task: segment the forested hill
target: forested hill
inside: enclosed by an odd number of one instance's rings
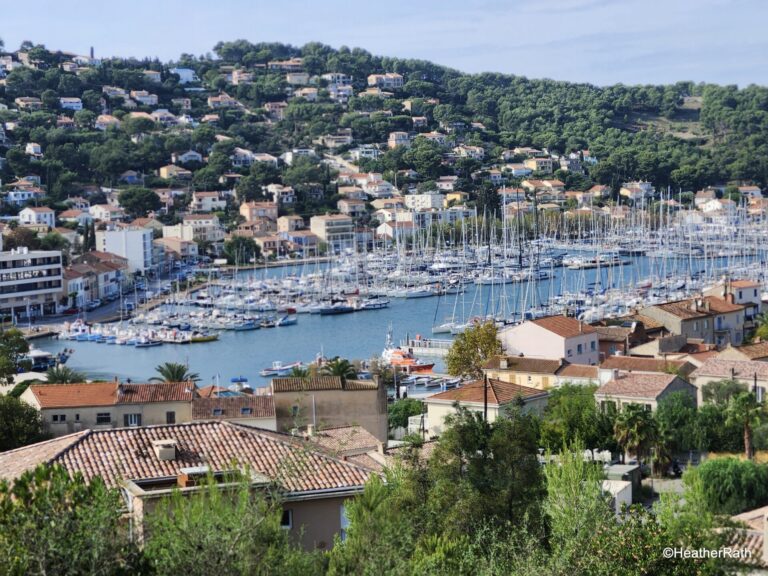
[[[159,96],[159,105],[177,112],[170,100],[184,96],[192,98],[192,114],[205,111],[205,95],[225,91],[252,111],[223,111],[216,132],[223,132],[252,149],[277,154],[296,146],[309,146],[316,137],[350,127],[357,144],[385,142],[390,131],[413,131],[411,116],[426,116],[429,130],[458,123],[482,123],[483,131],[468,131],[463,142],[484,146],[488,159],[513,146],[531,146],[561,153],[586,149],[600,162],[591,168],[585,183],[617,184],[630,179],[650,180],[659,188],[692,191],[711,184],[739,181],[768,185],[768,88],[755,86],[743,88],[684,82],[666,86],[597,86],[490,73],[466,74],[428,62],[375,56],[361,49],[336,49],[314,42],[300,48],[274,43],[255,43],[239,40],[216,44],[213,55],[197,57],[184,53],[176,63],[110,59],[77,75],[61,71],[60,64],[70,56],[30,44],[25,48],[38,67],[18,67],[7,75],[0,100],[11,107],[18,96],[41,96],[45,106],[63,96],[82,97],[84,112],[101,113],[102,86],[112,85],[131,90],[148,89]],[[43,162],[58,161],[45,169],[54,196],[75,181],[110,182],[124,169],[154,171],[167,162],[169,150],[214,147],[213,128],[201,124],[190,137],[166,133],[144,143],[118,139],[116,135],[63,132],[43,109],[15,128],[14,143],[32,140],[53,148]],[[404,87],[388,99],[356,95],[345,106],[321,96],[316,102],[290,98],[283,121],[266,125],[262,117],[264,103],[287,99],[286,73],[270,71],[267,62],[301,56],[304,70],[313,76],[335,71],[353,76],[355,93],[365,87],[368,74],[394,72],[404,75]],[[173,66],[195,69],[205,92],[188,92],[169,71]],[[366,167],[384,172],[404,168],[402,153],[392,151]],[[194,174],[198,188],[217,186],[217,176],[210,164]],[[236,86],[227,81],[226,69],[251,70],[253,80]],[[9,150],[5,171],[32,170],[14,150]],[[142,72],[145,68],[163,72],[162,84],[150,84]],[[0,121],[14,120],[10,110],[0,111]],[[403,101],[411,100],[410,112],[404,112]],[[111,113],[123,114],[114,102]],[[107,140],[112,149],[103,150]]]

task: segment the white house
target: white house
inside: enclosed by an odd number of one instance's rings
[[[599,361],[598,333],[592,326],[574,318],[556,315],[528,321],[505,328],[499,332],[499,338],[504,349],[509,356],[520,355],[542,358],[564,359],[571,363],[592,365],[596,365]]]
[[[114,230],[96,230],[96,240],[97,250],[116,254],[128,260],[129,271],[133,273],[138,272],[144,273],[152,269],[153,261],[152,247],[153,235],[153,230],[148,228],[122,228]]]
[[[194,162],[202,163],[203,159],[201,154],[193,150],[189,150],[183,153],[176,153],[172,154],[172,162],[182,164]]]
[[[122,208],[115,206],[105,204],[90,206],[89,212],[93,218],[100,221],[111,222],[121,220],[124,216],[124,212]]]
[[[179,84],[185,84],[197,82],[200,81],[194,70],[189,68],[178,68],[172,68],[168,71],[172,74],[175,74],[179,76]]]
[[[44,225],[50,227],[55,227],[55,213],[51,208],[45,207],[27,207],[19,212],[19,222],[23,225]]]
[[[82,102],[80,98],[70,97],[61,97],[59,100],[61,108],[65,110],[79,111],[83,109]]]
[[[411,194],[405,195],[404,199],[406,207],[413,210],[426,209],[439,209],[444,207],[445,201],[443,194],[435,192],[436,193]]]
[[[38,158],[43,156],[41,145],[37,143],[33,142],[28,142],[25,147],[25,153],[30,156]]]

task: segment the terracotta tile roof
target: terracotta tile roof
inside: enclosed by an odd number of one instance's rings
[[[273,378],[272,383],[273,393],[314,391],[331,390],[347,390],[351,391],[368,390],[374,390],[378,388],[377,384],[370,380],[349,380],[343,383],[339,377],[333,376],[320,376],[307,378],[295,377]]]
[[[707,296],[702,299],[710,305],[710,310],[715,313],[725,313],[741,311],[745,309],[745,305],[730,302],[722,298],[715,296]]]
[[[590,325],[571,317],[567,317],[560,315],[555,315],[530,321],[531,322],[560,336],[566,338],[577,336],[581,334],[595,333],[595,328]]]
[[[121,384],[121,393],[118,389],[118,382],[95,382],[93,383],[58,384],[34,384],[29,387],[32,393],[40,405],[41,409],[96,406],[110,406],[120,404],[133,404],[159,402],[174,402],[191,401],[196,394],[194,384],[190,383],[157,383],[135,384]]]
[[[697,308],[696,311],[692,309],[692,300],[682,300],[680,301],[668,302],[654,305],[653,307],[664,311],[672,315],[682,319],[686,319],[701,318],[710,316],[710,313],[706,312],[702,309]]]
[[[48,462],[77,442],[90,431],[86,430],[20,448],[0,453],[0,480],[11,480],[36,467],[39,463]]]
[[[558,376],[568,378],[568,377],[586,379],[584,378],[597,380],[599,371],[598,366],[575,364],[565,364],[557,373]]]
[[[330,390],[342,390],[341,378],[332,376],[321,376],[319,377],[311,377],[307,378],[295,377],[275,378],[271,381],[273,393]]]
[[[243,395],[239,396],[196,398],[192,401],[192,416],[194,420],[253,418],[267,418],[275,416],[274,400],[271,395]]]
[[[346,455],[357,452],[357,453],[377,450],[379,445],[378,439],[361,426],[339,426],[341,427],[326,428],[318,431],[313,435],[309,437],[310,442],[316,444],[337,455]]]
[[[598,388],[595,393],[596,395],[613,396],[622,396],[649,399],[655,399],[678,377],[673,374],[640,374],[631,373],[624,374],[606,383]]]
[[[487,361],[483,368],[495,370],[508,370],[514,372],[542,374],[555,374],[560,369],[563,364],[563,360],[558,360],[513,356],[506,357],[498,355]],[[501,368],[501,361],[506,358],[507,368]]]
[[[616,342],[625,342],[627,337],[632,333],[632,329],[628,327],[618,326],[595,326],[595,330],[597,331],[599,340],[601,341]]]
[[[217,394],[224,392],[232,392],[229,388],[219,386],[211,385],[202,388],[198,388],[198,393],[199,397],[204,398],[214,397]]]
[[[177,382],[173,383],[152,383],[130,384],[122,384],[118,396],[118,404],[131,404],[161,402],[189,402],[197,395],[194,383],[188,382]]]
[[[42,409],[88,406],[109,406],[117,404],[117,382],[101,382],[99,383],[55,384],[33,384],[29,388]]]
[[[764,548],[766,515],[768,515],[768,507],[763,507],[748,511],[731,517],[731,519],[740,525],[745,525],[744,529],[736,529],[733,535],[734,539],[732,543],[735,547],[748,549],[751,553],[751,558],[742,562],[746,564],[760,566],[767,566],[766,562],[763,558],[763,552]]]
[[[54,447],[44,447],[39,444],[0,454],[0,476],[10,479],[16,477],[23,467],[30,468],[42,463],[59,463],[71,472],[80,471],[87,481],[99,475],[111,486],[117,486],[122,478],[136,480],[177,476],[181,468],[207,465],[214,470],[232,469],[233,463],[250,466],[253,471],[273,479],[284,491],[295,492],[355,488],[361,488],[372,474],[370,470],[334,458],[320,451],[309,449],[305,443],[280,438],[257,429],[226,422],[197,422],[182,424],[83,432],[53,441],[62,443]],[[177,444],[177,458],[165,462],[157,458],[152,446],[152,440],[175,440]]]
[[[633,315],[624,317],[618,319],[631,322],[634,321],[641,322],[647,331],[652,331],[656,329],[664,329],[664,324],[655,319],[649,317],[638,313]]]
[[[691,375],[692,379],[700,376],[720,378],[730,378],[733,376],[737,378],[750,379],[756,375],[760,379],[768,379],[768,362],[743,360],[730,360],[718,358],[710,358],[701,366],[694,371]]]
[[[488,405],[493,406],[498,406],[510,403],[518,397],[526,399],[538,396],[546,396],[548,392],[537,389],[493,379],[488,379]],[[478,403],[484,403],[484,380],[477,380],[456,388],[433,395],[425,399],[426,402],[435,401]]]
[[[733,350],[740,352],[750,360],[754,360],[768,357],[768,341],[745,345],[738,347],[733,347]]]
[[[608,356],[600,366],[601,369],[616,370],[631,372],[642,372],[669,373],[675,370],[688,374],[695,369],[693,365],[683,360],[668,360],[656,358],[637,357],[629,356]]]
[[[759,288],[761,285],[759,282],[750,280],[740,280],[731,280],[731,287],[742,288],[748,288],[755,287]]]

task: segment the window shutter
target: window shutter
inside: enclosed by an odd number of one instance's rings
[[[129,426],[129,417],[126,413],[124,416],[124,426],[127,427]]]

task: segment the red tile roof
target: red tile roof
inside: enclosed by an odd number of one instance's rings
[[[595,328],[575,318],[557,315],[532,320],[531,322],[564,338],[568,338],[578,336],[582,334],[589,334],[595,332]]]
[[[560,369],[563,364],[563,360],[555,360],[514,356],[507,357],[501,356],[494,356],[483,365],[483,369],[502,370],[507,370],[515,372],[542,374],[555,374]],[[507,364],[507,368],[501,368],[502,359],[506,359]]]
[[[624,374],[606,383],[598,388],[595,393],[597,395],[631,397],[647,399],[655,399],[674,381],[679,378],[673,374],[642,374],[631,373]]]
[[[289,377],[273,378],[272,383],[273,393],[314,391],[333,390],[373,390],[378,389],[378,385],[374,381],[358,380],[349,380],[342,384],[341,378],[334,376],[321,376],[317,377]]]
[[[172,402],[191,401],[196,394],[194,383],[157,383],[135,384],[119,384],[115,382],[95,382],[93,383],[58,384],[33,384],[29,388],[40,405],[40,409],[87,407],[92,406],[110,406],[120,404],[133,404],[159,402]]]
[[[271,478],[284,490],[292,492],[361,488],[372,474],[370,470],[334,458],[298,439],[284,438],[249,427],[226,422],[199,422],[183,424],[82,432],[0,454],[0,478],[13,479],[23,471],[44,463],[59,463],[71,473],[81,472],[87,481],[99,475],[111,486],[117,486],[121,479],[138,480],[177,476],[182,468],[207,465],[214,470],[229,470],[235,463],[248,466],[255,472]],[[175,440],[178,454],[174,460],[162,461],[156,455],[151,443],[156,440]]]
[[[221,419],[257,418],[267,418],[275,416],[274,401],[272,395],[242,395],[239,396],[195,398],[192,402],[192,416],[194,420]]]
[[[488,378],[488,406],[500,406],[511,402],[520,396],[524,399],[547,395],[546,391]],[[484,403],[484,380],[477,380],[456,388],[427,397],[426,402],[435,401],[478,403]]]
[[[627,371],[625,372],[640,372],[671,373],[675,371],[679,371],[687,374],[693,371],[695,367],[687,361],[681,360],[668,360],[656,358],[637,357],[629,356],[608,356],[600,366],[601,369]]]

